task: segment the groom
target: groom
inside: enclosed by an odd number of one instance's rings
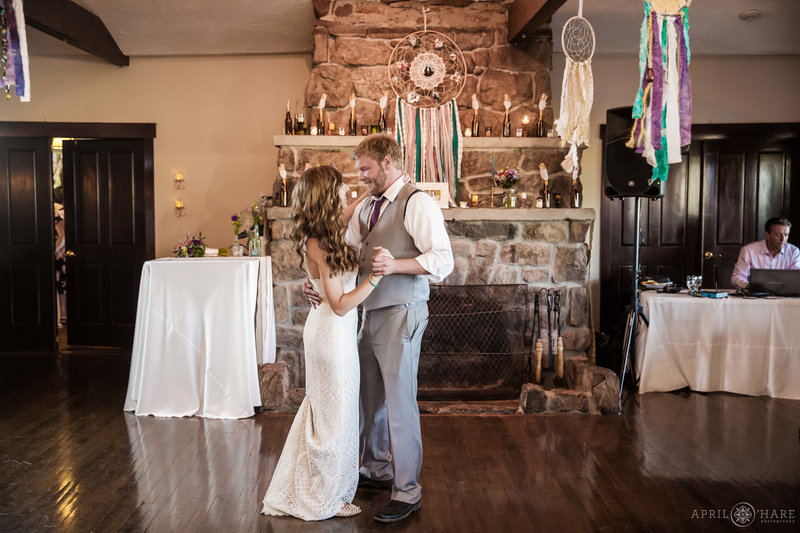
[[[359,179],[370,195],[357,206],[348,224],[346,240],[358,250],[359,268],[359,283],[372,272],[383,277],[377,287],[363,303],[362,325],[358,337],[358,346],[361,372],[360,389],[360,448],[361,462],[359,486],[392,486],[391,501],[373,517],[379,522],[395,522],[407,517],[421,507],[421,487],[418,482],[422,460],[422,447],[417,399],[417,374],[421,341],[428,319],[429,281],[440,282],[453,270],[454,264],[451,247],[441,210],[434,200],[407,182],[402,171],[402,153],[396,141],[388,135],[374,134],[363,140],[352,152]],[[385,247],[391,254],[373,254],[376,247]]]

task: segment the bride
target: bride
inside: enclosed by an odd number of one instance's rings
[[[356,287],[357,253],[344,241],[343,198],[347,188],[339,171],[329,165],[307,169],[299,179],[292,197],[292,216],[295,226],[292,235],[298,253],[315,289],[322,296],[322,304],[310,310],[303,332],[306,369],[306,395],[293,422],[264,500],[262,513],[270,515],[290,515],[306,520],[321,520],[336,516],[353,516],[362,510],[351,502],[357,489],[359,458],[359,363],[357,351],[357,314],[355,309],[377,286],[381,276],[372,275]],[[352,215],[352,209],[346,209],[345,216]]]

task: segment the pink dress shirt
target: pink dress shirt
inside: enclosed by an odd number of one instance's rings
[[[790,243],[786,243],[781,252],[773,257],[767,248],[765,239],[748,244],[742,247],[731,278],[731,282],[735,287],[742,289],[748,286],[751,269],[800,269],[800,249]]]

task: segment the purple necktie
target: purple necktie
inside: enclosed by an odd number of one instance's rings
[[[370,216],[369,225],[369,230],[371,230],[377,222],[382,204],[386,198],[382,197],[373,203],[373,208]]]

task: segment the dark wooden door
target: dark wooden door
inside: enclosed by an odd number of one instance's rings
[[[64,168],[63,172],[67,261],[67,330],[69,345],[130,346],[132,342],[141,269],[147,257],[145,210],[145,141],[137,139],[116,140],[70,141],[64,143]]]
[[[50,147],[49,138],[0,138],[0,250],[0,351],[29,350],[55,351],[57,347],[55,307],[54,239]]]
[[[800,224],[800,124],[710,124],[692,126],[693,142],[680,165],[671,165],[665,197],[656,201],[642,200],[642,239],[640,262],[643,274],[668,278],[684,287],[686,274],[702,274],[704,288],[730,288],[730,275],[742,245],[763,238],[763,224],[769,217],[783,215]],[[634,251],[634,198],[613,201],[603,196],[601,203],[601,330],[611,332],[622,323],[631,298]],[[800,231],[792,231],[789,242],[800,243]]]
[[[688,273],[699,271],[699,258],[696,252],[700,242],[700,145],[695,142],[681,163],[670,167],[665,196],[659,199],[641,199],[641,223],[640,260],[642,274],[657,277],[668,277],[675,281],[683,280]],[[626,306],[630,304],[632,293],[635,235],[635,197],[612,200],[604,197],[601,212],[603,241],[601,247],[601,293],[602,309],[601,328],[607,331],[622,320]]]
[[[791,177],[792,160],[797,152],[798,140],[789,138],[741,138],[722,140],[711,140],[704,143],[703,167],[704,183],[703,206],[703,286],[707,288],[731,288],[730,276],[742,245],[764,238],[764,224],[770,217],[781,216],[791,217]],[[794,222],[800,224],[796,217]]]

